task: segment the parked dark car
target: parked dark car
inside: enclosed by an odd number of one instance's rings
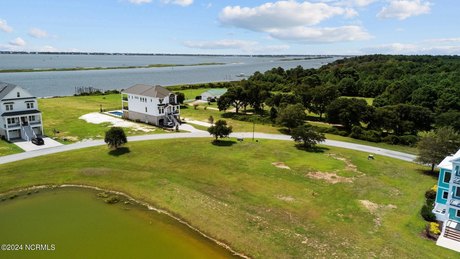
[[[32,143],[36,145],[44,145],[44,141],[41,137],[37,137],[32,139]]]

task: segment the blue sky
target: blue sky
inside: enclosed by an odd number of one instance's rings
[[[250,0],[218,1],[202,0],[0,0],[0,50],[118,52],[218,54],[368,54],[372,53],[409,54],[439,54],[460,55],[460,15],[460,1],[456,0],[316,0],[302,1],[298,0],[278,1]]]

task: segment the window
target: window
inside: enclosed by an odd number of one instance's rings
[[[7,122],[9,125],[14,124],[16,124],[16,118],[7,118]]]
[[[145,111],[147,114],[147,107],[145,107]]]
[[[460,187],[456,187],[455,197],[456,195],[456,197],[460,197]]]
[[[459,217],[460,219],[460,210],[456,210],[456,217]]]
[[[444,175],[444,177],[443,182],[445,183],[449,183],[451,178],[451,172],[447,172],[447,170]]]
[[[6,106],[6,111],[10,111],[13,110],[13,104],[8,104],[4,105]]]
[[[28,102],[27,105],[27,109],[33,109],[34,107],[34,103],[32,102]]]
[[[164,108],[160,107],[157,109],[159,109],[159,113],[162,114],[164,113]]]
[[[29,116],[29,121],[35,121],[35,115],[31,115],[33,116]]]
[[[443,199],[447,199],[448,197],[448,192],[447,191],[443,191],[442,197]]]
[[[17,92],[17,97],[20,97],[20,92]]]

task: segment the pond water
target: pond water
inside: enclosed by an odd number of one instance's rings
[[[0,251],[0,258],[227,258],[234,257],[228,251],[166,215],[154,211],[150,211],[143,206],[121,202],[114,204],[108,204],[95,194],[100,192],[90,190],[73,188],[61,188],[49,190],[42,190],[38,193],[24,194],[12,199],[3,197],[0,201],[0,244],[15,244],[22,245],[22,251]]]

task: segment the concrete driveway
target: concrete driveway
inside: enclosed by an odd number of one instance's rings
[[[13,143],[22,149],[27,152],[30,151],[40,150],[43,149],[55,147],[64,145],[50,138],[46,137],[44,139],[43,137],[44,143],[44,145],[40,145],[40,146],[34,144],[30,141],[20,140],[21,141],[16,141]]]

